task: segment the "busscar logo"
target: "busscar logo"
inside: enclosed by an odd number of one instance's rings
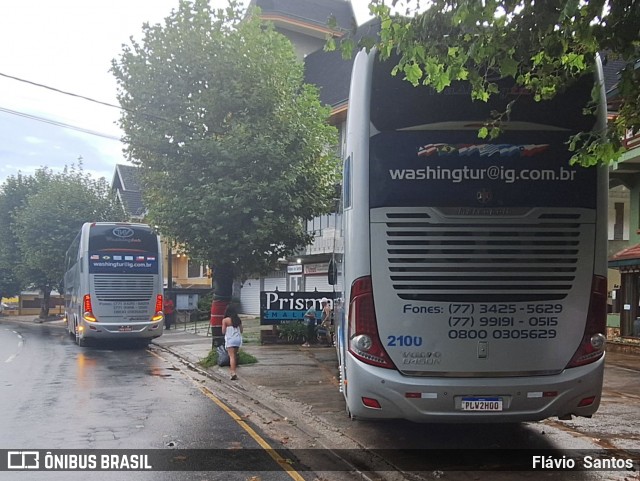
[[[33,469],[39,469],[39,451],[8,451],[7,466],[8,469],[24,470]]]

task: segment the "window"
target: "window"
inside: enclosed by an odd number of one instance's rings
[[[202,264],[198,262],[190,260],[189,258],[188,263],[188,273],[187,277],[190,278],[195,278],[202,277]]]
[[[333,213],[331,214],[319,216],[307,221],[307,232],[313,235],[318,237],[323,235],[323,231],[327,229],[334,229],[341,230],[341,214]]]
[[[615,218],[614,221],[614,236],[613,240],[624,240],[624,203],[616,202],[614,205]]]
[[[289,276],[289,291],[296,292],[302,291],[302,275],[293,275]]]
[[[347,209],[351,207],[351,158],[350,156],[345,159],[344,168],[343,191],[343,208]]]

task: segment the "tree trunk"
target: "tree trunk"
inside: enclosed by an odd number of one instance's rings
[[[230,301],[232,297],[234,277],[234,266],[231,264],[222,264],[220,265],[215,265],[213,270],[214,292],[215,298],[224,299]]]
[[[47,319],[49,316],[49,311],[50,299],[51,289],[48,285],[41,288],[43,294],[43,298],[40,311],[39,318],[42,319]]]
[[[234,266],[229,264],[214,265],[213,274],[213,281],[214,293],[212,302],[210,323],[212,331],[212,347],[214,348],[224,344],[222,333],[222,320],[227,307],[232,299],[234,276]]]

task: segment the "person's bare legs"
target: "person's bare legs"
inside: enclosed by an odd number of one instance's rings
[[[228,347],[227,350],[229,355],[230,361],[230,368],[231,380],[236,380],[237,378],[236,372],[237,362],[237,353],[239,348],[237,347]]]

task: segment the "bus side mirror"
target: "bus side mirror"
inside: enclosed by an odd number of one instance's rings
[[[331,259],[329,263],[328,274],[328,284],[331,285],[336,285],[337,283],[337,268],[336,263],[334,259]]]

